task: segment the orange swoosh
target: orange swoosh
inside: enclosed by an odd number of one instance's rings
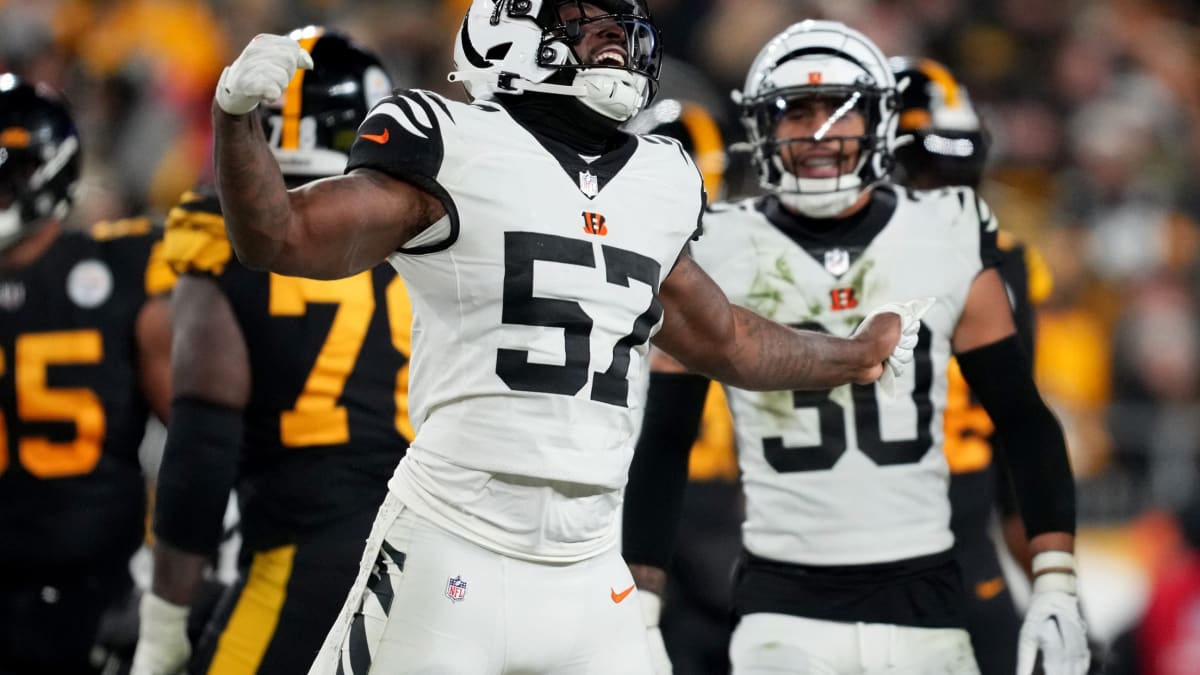
[[[362,138],[381,144],[386,144],[389,139],[389,130],[385,128],[382,134],[361,134]]]
[[[989,600],[997,596],[1004,590],[1006,584],[1003,577],[995,577],[976,584],[975,591],[978,598],[985,601]]]
[[[635,585],[633,585],[618,593],[618,592],[610,588],[611,598],[613,602],[619,604],[635,589]]]

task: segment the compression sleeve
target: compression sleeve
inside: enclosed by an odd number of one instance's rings
[[[964,377],[994,423],[1004,449],[997,457],[1007,462],[1028,536],[1032,537],[1045,532],[1075,532],[1075,491],[1064,436],[1060,425],[1037,391],[1027,355],[1015,334],[995,343],[956,355]]]
[[[641,434],[636,446],[626,490],[623,517],[623,554],[627,563],[644,564],[666,569],[671,559],[687,480],[690,450],[697,437],[709,384],[708,378],[692,374],[652,372],[650,378],[648,398]]]
[[[242,411],[193,398],[176,398],[172,403],[166,444],[158,479],[154,515],[154,534],[160,539],[184,551],[209,556],[217,549],[223,535],[223,518],[230,492],[237,478],[243,426]]]

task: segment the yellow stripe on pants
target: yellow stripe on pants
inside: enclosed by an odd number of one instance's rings
[[[209,675],[250,675],[257,672],[275,631],[286,596],[287,583],[291,575],[296,546],[290,545],[255,554],[246,582],[228,623],[221,635],[214,658],[208,671]]]

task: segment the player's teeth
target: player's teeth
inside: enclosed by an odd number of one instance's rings
[[[815,158],[811,159],[805,160],[804,165],[811,167],[821,167],[834,166],[837,162],[832,158]]]

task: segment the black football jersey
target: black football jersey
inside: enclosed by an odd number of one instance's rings
[[[168,291],[174,279],[159,257],[161,231],[144,219],[100,223],[87,232],[63,232],[35,264],[20,270],[0,270],[0,570],[33,571],[126,560],[141,543],[145,533],[145,485],[137,453],[147,423],[148,407],[139,383],[135,328],[137,317],[148,296]]]
[[[391,475],[413,435],[408,418],[408,358],[411,335],[411,311],[405,285],[392,269],[384,265],[345,279],[322,281],[249,270],[234,258],[215,194],[190,191],[169,214],[164,248],[167,261],[176,272],[211,276],[230,302],[247,345],[252,378],[251,396],[245,412],[240,474],[237,485],[245,546],[252,551],[288,544],[306,529],[381,503]]]

